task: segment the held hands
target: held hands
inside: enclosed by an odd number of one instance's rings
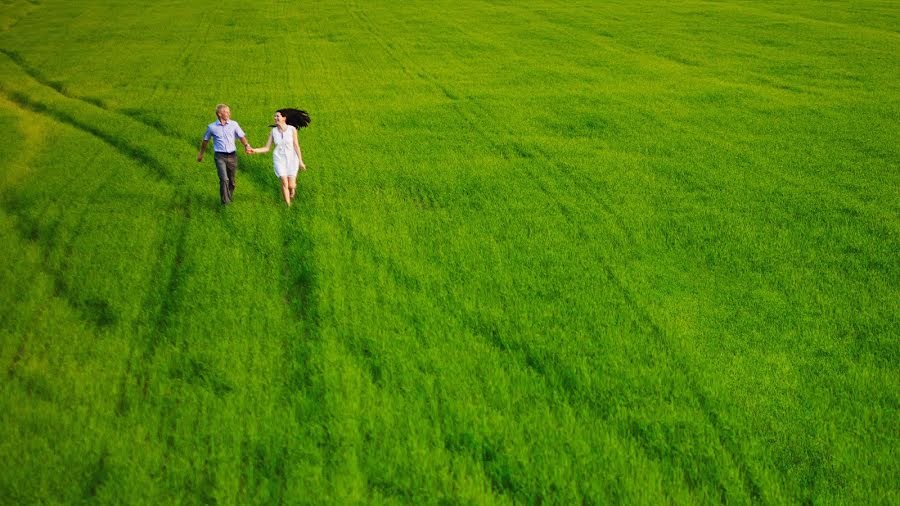
[[[246,154],[255,154],[255,149],[253,148],[248,144],[245,149]]]

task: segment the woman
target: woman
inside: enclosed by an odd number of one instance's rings
[[[287,116],[284,110],[280,109],[274,113],[275,124],[264,147],[252,149],[251,153],[265,153],[269,151],[274,141],[275,147],[273,154],[274,169],[276,176],[280,177],[282,193],[286,204],[290,207],[296,191],[296,177],[298,169],[306,171],[306,167],[303,161],[297,134],[297,130],[294,126],[287,124]]]

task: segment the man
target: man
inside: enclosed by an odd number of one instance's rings
[[[245,148],[246,153],[251,153],[252,149],[243,131],[236,121],[230,121],[231,115],[230,108],[225,104],[219,104],[216,108],[216,115],[218,120],[208,125],[198,154],[197,161],[202,162],[210,137],[214,139],[214,159],[220,181],[220,194],[223,205],[229,204],[232,200],[235,184],[237,161],[235,139],[239,139]]]

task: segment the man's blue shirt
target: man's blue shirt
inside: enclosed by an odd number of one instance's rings
[[[229,121],[223,125],[220,120],[209,124],[203,139],[207,141],[213,136],[214,152],[232,153],[236,151],[235,139],[242,138],[246,135],[236,121]]]

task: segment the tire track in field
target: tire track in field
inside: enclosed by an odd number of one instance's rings
[[[487,343],[502,353],[522,356],[518,360],[535,373],[550,388],[559,390],[572,409],[579,404],[586,405],[604,420],[609,417],[610,407],[599,403],[588,393],[581,394],[584,390],[569,369],[558,369],[558,378],[543,364],[547,362],[561,362],[559,353],[543,351],[544,359],[527,345],[504,338],[493,323],[480,322],[477,317],[452,314],[445,310],[440,310],[448,317],[461,323]],[[409,78],[423,80],[451,100],[451,107],[469,128],[477,132],[497,152],[507,152],[511,149],[522,158],[529,158],[533,156],[528,150],[516,142],[508,144],[501,142],[498,135],[482,127],[485,122],[477,120],[477,115],[472,115],[459,105],[458,95],[422,70],[413,71],[406,64],[404,59],[395,54],[394,46],[385,42],[366,15],[357,8],[350,11],[373,39],[381,45],[385,53]],[[390,257],[380,257],[374,244],[362,243],[361,251],[367,252],[374,262],[385,266],[389,273],[403,285],[412,288],[418,287],[418,280],[407,274]],[[530,171],[531,179],[551,202],[556,203],[564,209],[563,214],[568,220],[571,213],[536,173]],[[497,493],[515,494],[509,483],[500,480],[482,466],[485,477]],[[471,457],[478,457],[460,448],[450,440],[446,440],[445,450]],[[352,229],[344,226],[348,237],[353,237]],[[482,108],[481,113],[488,116]]]
[[[819,197],[837,212],[852,216],[869,216],[874,218],[865,221],[871,230],[877,230],[884,236],[898,235],[897,221],[894,215],[880,206],[874,206],[851,191],[843,191],[839,182],[828,180],[826,186],[809,171],[786,172],[773,169],[778,165],[769,161],[754,164],[754,173],[779,182],[778,188],[783,192],[797,196],[797,201],[814,194]],[[682,132],[689,137],[717,147],[723,152],[731,154],[735,159],[746,158],[745,150],[727,137],[667,118],[661,118],[661,124],[673,132]],[[581,26],[566,25],[558,19],[539,19],[531,11],[520,11],[520,16],[527,16],[531,21],[549,23],[555,31],[569,38],[581,37],[595,42],[604,36]],[[686,182],[696,188],[703,188],[711,182],[695,172],[680,172],[678,178],[672,171],[656,171],[654,175],[668,181],[674,187],[684,187]],[[714,73],[711,78],[716,86],[726,83],[755,95],[758,91],[758,86]],[[606,48],[624,54],[644,55],[667,59],[668,56],[650,52],[617,41],[624,49],[606,44]],[[730,8],[756,12],[761,16],[791,16],[760,8],[738,6],[728,4]],[[709,84],[709,75],[698,76],[691,74],[693,79]],[[804,18],[812,22],[828,23],[827,21]],[[791,212],[791,208],[778,208],[783,211]],[[846,27],[859,25],[845,25],[836,23]]]
[[[408,275],[391,257],[380,255],[378,249],[373,242],[356,232],[350,220],[343,216],[338,216],[338,227],[348,241],[352,250],[365,254],[374,265],[384,268],[397,283],[404,287],[413,291],[420,291],[420,282],[413,276]],[[361,338],[349,343],[342,343],[343,347],[357,357],[360,367],[367,372],[373,384],[379,388],[382,387],[382,377],[380,368],[373,361],[373,353],[368,344]]]
[[[490,112],[477,102],[467,102],[468,109],[460,106],[460,93],[455,92],[441,82],[421,70],[413,71],[406,64],[404,59],[397,55],[393,44],[388,44],[378,33],[366,15],[355,8],[352,13],[376,41],[383,47],[385,52],[397,67],[413,79],[417,78],[437,89],[446,97],[451,100],[451,108],[461,117],[471,130],[479,134],[481,138],[489,143],[494,151],[500,153],[509,153],[523,159],[541,158],[551,163],[557,169],[557,173],[564,175],[570,184],[570,188],[579,189],[583,188],[583,182],[570,175],[571,169],[536,147],[529,148],[516,141],[503,142],[497,133],[488,130],[481,125],[489,124],[482,119],[490,117]],[[532,180],[547,197],[558,205],[565,216],[572,216],[572,211],[558,197],[546,182],[542,172],[527,169],[532,164],[524,164]],[[610,219],[616,223],[619,232],[625,235],[626,239],[631,240],[631,234],[622,216],[616,213],[608,202],[589,192],[583,194],[605,212]],[[502,137],[516,139],[515,133],[505,127]]]
[[[559,392],[564,402],[574,411],[577,406],[585,406],[600,419],[606,420],[613,414],[609,397],[599,398],[587,389],[570,368],[554,368],[552,364],[565,362],[564,357],[556,352],[545,350],[539,352],[520,342],[506,338],[495,322],[480,317],[480,314],[457,313],[448,308],[432,305],[431,310],[442,315],[445,320],[458,322],[474,336],[497,350],[503,355],[512,357],[535,375],[549,391]],[[504,474],[501,466],[512,457],[502,454],[497,443],[489,439],[482,440],[473,448],[469,433],[443,433],[443,451],[472,459],[481,465],[483,477],[495,493],[516,498],[521,489],[514,479]],[[388,255],[378,254],[379,248],[374,242],[354,231],[352,224],[345,220],[341,220],[341,229],[349,240],[352,248],[366,256],[372,264],[383,269],[402,287],[416,293],[424,292],[425,288],[417,277],[409,274],[398,262]],[[381,374],[377,355],[363,339],[356,342],[342,344],[343,348],[354,355],[359,366],[365,371],[376,388],[382,388]]]
[[[716,432],[717,438],[740,473],[747,491],[752,499],[757,500],[761,499],[761,491],[759,486],[751,476],[743,459],[739,455],[731,439],[724,439],[725,429],[693,374],[689,372],[688,362],[673,348],[662,327],[655,322],[644,305],[638,302],[633,291],[616,273],[607,257],[594,251],[595,256],[606,277],[621,295],[627,307],[638,317],[638,321],[649,334],[653,341],[660,343],[679,367],[675,368],[687,379],[692,394],[697,401],[707,422]],[[525,168],[531,178],[557,207],[567,223],[575,232],[574,237],[589,237],[590,235],[583,225],[551,186],[541,181],[545,173]],[[543,159],[546,164],[555,168],[554,174],[563,176],[568,182],[568,189],[583,189],[583,182],[571,175],[564,164],[547,155],[541,148],[534,146],[531,150],[520,146],[517,149],[527,153],[524,158]],[[626,243],[631,241],[632,234],[626,226],[622,217],[614,212],[608,203],[600,199],[593,193],[583,193],[589,199],[601,207],[613,220],[616,226],[626,239]],[[641,440],[632,438],[638,445],[645,446]],[[494,144],[498,150],[503,144]],[[519,345],[526,349],[528,345]]]
[[[295,211],[306,212],[295,203],[294,207],[281,222],[284,248],[282,286],[284,304],[300,329],[294,336],[283,339],[282,345],[286,365],[283,396],[295,396],[299,390],[310,399],[309,405],[319,407],[313,410],[296,411],[294,416],[304,424],[315,426],[308,436],[316,441],[324,458],[321,465],[325,476],[332,476],[344,472],[339,462],[347,457],[347,447],[368,442],[368,429],[359,426],[356,436],[330,430],[330,416],[344,411],[330,393],[334,387],[332,378],[321,370],[321,360],[326,348],[338,356],[344,357],[348,368],[357,371],[360,377],[373,392],[384,392],[378,359],[362,340],[349,340],[344,336],[322,336],[320,329],[319,282],[313,248],[312,237],[304,220],[298,220]],[[340,115],[355,124],[357,115],[347,106],[355,101],[345,86],[332,85],[328,89],[328,95],[337,98],[328,104],[327,113]],[[320,68],[322,77],[335,77],[328,72],[333,66],[317,51],[305,56],[310,69]],[[319,157],[323,159],[338,158],[330,155],[343,139],[339,139],[337,143],[320,145]],[[303,200],[307,186],[298,184],[298,200],[301,206],[315,205],[315,199]],[[352,234],[352,228],[345,220],[341,220],[338,228],[346,235]],[[317,181],[326,181],[329,167],[323,166]],[[287,15],[289,4],[283,3],[283,14]],[[343,83],[338,75],[334,82]],[[326,31],[320,28],[312,31]],[[285,37],[285,44],[291,40]],[[282,488],[287,484],[283,479]]]
[[[47,116],[58,122],[66,124],[79,130],[99,140],[113,149],[149,168],[160,178],[171,184],[171,178],[166,167],[155,159],[147,150],[120,140],[112,134],[79,119],[68,113],[51,108],[40,102],[33,100],[23,93],[15,91],[10,93],[4,90],[7,99],[30,111]]]
[[[850,191],[841,191],[840,186],[836,186],[829,181],[826,185],[817,184],[820,180],[816,180],[811,176],[806,176],[806,172],[800,171],[791,174],[784,171],[777,171],[770,168],[776,165],[770,159],[763,163],[758,163],[753,166],[754,172],[780,183],[777,188],[783,192],[797,197],[797,201],[815,194],[820,201],[827,202],[837,211],[864,220],[873,229],[881,229],[882,233],[887,236],[900,234],[900,227],[895,215],[882,207],[869,204],[862,198]],[[693,128],[682,127],[684,131],[690,131],[692,136],[702,139],[707,144],[717,146],[721,151],[731,154],[737,159],[745,155],[741,149],[719,136]],[[681,172],[681,185],[684,185],[683,180],[688,179],[695,188],[702,188],[708,181],[694,173]],[[669,172],[660,172],[656,174],[668,179],[674,186],[679,183]],[[820,204],[819,209],[825,210],[825,206]],[[789,210],[792,208],[778,208],[778,210]]]
[[[185,72],[191,71],[189,64],[191,57],[196,51],[197,47],[202,47],[203,42],[207,41],[212,30],[211,16],[208,15],[200,17],[200,22],[205,24],[205,29],[200,26],[195,27],[188,31],[188,36],[179,53],[175,60],[181,64],[182,69],[177,75],[177,81],[181,81]],[[149,126],[156,129],[162,133],[166,133],[160,124],[142,117],[138,111],[124,111],[123,109],[122,113],[131,117],[138,121],[142,121]],[[164,79],[156,79],[152,90],[144,96],[143,104],[149,103],[156,95],[163,84]],[[193,145],[193,141],[189,139],[185,140]],[[172,75],[172,80],[176,80],[176,76]],[[203,35],[198,37],[198,34],[202,31]],[[195,44],[195,39],[199,39],[196,43]],[[219,5],[220,10],[223,7]]]
[[[496,442],[489,439],[474,441],[469,433],[448,432],[442,434],[442,451],[470,459],[479,464],[484,481],[496,494],[516,497],[519,489],[502,466],[511,458],[499,451]],[[432,310],[443,315],[447,321],[459,321],[475,335],[506,354],[523,354],[525,367],[532,370],[551,388],[557,381],[565,384],[574,382],[569,370],[561,371],[561,378],[557,380],[543,365],[546,360],[557,360],[555,353],[548,359],[541,359],[529,349],[514,343],[506,343],[493,326],[491,332],[446,308],[432,305]],[[409,274],[390,255],[380,255],[376,243],[356,232],[349,220],[341,219],[339,225],[354,251],[364,254],[372,264],[383,269],[402,287],[417,293],[423,292],[424,288],[418,278]],[[382,376],[379,365],[379,357],[363,338],[349,343],[340,343],[341,347],[353,357],[358,365],[368,376],[373,386],[378,389],[383,389]],[[566,400],[571,407],[578,402],[598,409],[602,407],[590,395],[576,396],[571,393],[575,390],[562,390]]]
[[[180,287],[181,279],[179,274],[186,249],[186,233],[190,215],[191,199],[185,192],[176,192],[174,199],[170,204],[170,209],[176,212],[176,230],[174,234],[166,235],[159,247],[165,248],[174,246],[176,253],[171,265],[164,265],[166,257],[160,257],[155,272],[160,273],[169,272],[169,284],[155,296],[163,301],[155,312],[148,317],[151,327],[147,332],[148,337],[141,354],[142,364],[148,363],[160,341],[155,337],[169,335],[167,328],[168,314],[173,311],[177,301],[175,297]],[[72,127],[95,138],[126,157],[134,159],[152,171],[160,183],[173,187],[175,183],[166,166],[148,151],[141,147],[120,139],[98,127],[77,119],[69,113],[63,113],[18,91],[10,92],[4,89],[3,92],[9,100],[20,107],[48,117]],[[117,413],[124,414],[127,410],[127,389],[121,388],[117,404]],[[60,273],[48,272],[56,287],[65,286]],[[107,113],[115,114],[88,102],[59,94],[65,97],[90,106],[97,107]],[[121,384],[127,383],[127,376],[134,373],[130,362]],[[147,394],[147,377],[143,374],[143,393]],[[153,299],[153,291],[148,289],[148,301]]]
[[[603,267],[604,273],[622,296],[626,304],[638,317],[639,323],[649,332],[652,339],[662,345],[687,380],[692,394],[697,400],[707,422],[715,431],[721,447],[726,451],[740,474],[747,492],[755,501],[761,499],[761,490],[731,439],[726,439],[724,426],[699,384],[694,374],[690,374],[687,362],[666,337],[664,331],[653,319],[646,308],[638,302],[633,293],[615,272],[607,258],[597,253],[596,258]],[[479,105],[477,112],[473,114],[462,108],[456,98],[460,95],[423,71],[412,72],[395,52],[393,45],[387,44],[374,28],[370,20],[356,9],[353,14],[401,70],[411,77],[423,79],[452,101],[452,109],[499,152],[505,152],[509,146],[523,159],[538,158],[556,169],[555,173],[563,175],[569,184],[569,189],[581,189],[584,183],[571,174],[569,168],[536,146],[529,148],[515,141],[508,144],[500,141],[501,136],[480,127],[479,115],[489,118],[490,114]],[[486,333],[478,326],[468,325],[471,329],[501,351],[514,350],[524,354],[523,363],[546,380],[550,386],[558,383],[549,375],[534,351],[526,344],[511,345],[505,342],[495,329]],[[577,222],[572,212],[551,185],[544,183],[542,173],[530,169],[531,164],[523,164],[537,186],[559,209],[561,214],[578,235],[587,235],[583,225]],[[586,196],[603,210],[615,222],[616,226],[630,243],[631,237],[623,218],[614,211],[611,205],[593,193],[585,192]],[[591,398],[590,394],[578,399],[571,398],[570,389],[582,390],[572,375],[564,375],[560,386],[570,404],[575,400],[582,403]],[[515,133],[506,128],[502,137],[514,139]],[[641,441],[623,433],[625,437],[644,447]],[[608,412],[608,407],[598,412],[600,416]],[[587,402],[594,409],[599,408],[595,403]]]
[[[125,117],[137,122],[165,137],[192,145],[192,140],[174,136],[167,132],[160,123],[148,119],[138,111],[129,110],[123,111],[117,111],[110,108],[101,100],[89,97],[82,97],[71,94],[62,83],[48,79],[39,71],[27,63],[20,54],[0,47],[0,53],[4,54],[27,75],[40,84],[54,90],[61,95],[69,99],[78,101],[98,108],[109,114]]]
[[[76,222],[66,228],[69,232],[68,240],[61,244],[59,229],[62,225],[62,217],[42,229],[39,222],[23,213],[18,202],[3,191],[0,195],[0,206],[6,214],[16,218],[13,228],[21,240],[34,246],[41,253],[42,263],[37,269],[52,281],[53,287],[52,296],[64,301],[81,319],[96,331],[107,329],[119,320],[108,301],[97,298],[88,298],[78,297],[63,275],[67,271],[68,260],[72,257],[75,241],[87,224],[88,213],[85,209],[79,214]],[[112,173],[90,193],[81,195],[84,201],[94,201],[105,185],[116,177]],[[60,250],[58,267],[51,267],[51,251]],[[95,154],[90,160],[96,159],[99,155]]]
[[[172,334],[170,318],[184,298],[179,294],[183,281],[183,266],[186,255],[188,226],[191,216],[191,198],[188,196],[179,201],[172,202],[168,214],[176,224],[174,233],[165,235],[157,248],[162,251],[174,250],[173,260],[169,263],[163,254],[153,269],[154,274],[150,278],[152,283],[146,293],[142,307],[152,308],[147,317],[149,328],[143,332],[137,332],[135,337],[144,341],[138,343],[142,348],[138,351],[132,350],[122,377],[115,409],[117,416],[125,416],[130,410],[128,383],[132,381],[138,389],[139,395],[145,398],[149,395],[149,390],[151,375],[148,369],[160,345],[171,341]],[[153,283],[154,280],[165,280],[165,283]],[[137,358],[137,368],[132,366]]]
[[[405,73],[413,79],[418,78],[428,83],[452,101],[451,107],[472,130],[480,134],[481,138],[489,143],[495,152],[507,153],[511,150],[520,158],[534,158],[538,155],[516,141],[505,143],[499,140],[500,136],[482,127],[485,121],[479,121],[478,114],[472,114],[459,105],[458,93],[456,93],[423,71],[413,71],[404,63],[404,59],[395,54],[394,46],[385,42],[375,29],[368,17],[357,9],[352,10],[353,15],[382,47],[393,62]],[[558,205],[563,216],[571,223],[573,213],[558,197],[551,187],[543,181],[542,173],[526,169],[534,182],[550,201]],[[619,228],[629,237],[628,229],[624,225],[624,220],[612,210],[608,204],[589,193],[588,196],[599,206],[606,211],[615,222],[621,224]],[[406,286],[414,287],[418,286],[418,281],[402,272],[396,265],[391,265],[390,272]],[[502,350],[514,348],[512,344],[503,342],[493,337],[497,333],[489,331],[486,335],[478,332]],[[564,170],[555,159],[545,157],[546,161],[555,166],[559,172],[568,175],[569,170]],[[536,361],[533,355],[526,354],[526,363],[532,368]],[[489,117],[489,113],[478,104],[474,104],[482,116]],[[507,130],[503,133],[509,138],[516,138],[511,131]],[[579,188],[581,182],[569,179],[578,184],[572,184],[571,188]],[[539,367],[536,372],[544,376],[544,371]]]
[[[707,422],[715,431],[721,446],[728,454],[730,459],[738,470],[748,493],[753,500],[759,500],[761,496],[761,489],[748,470],[746,462],[742,459],[733,441],[724,437],[726,430],[694,375],[690,373],[689,364],[678,351],[674,349],[661,326],[655,322],[644,305],[638,302],[632,289],[617,275],[608,258],[594,251],[595,256],[606,277],[621,295],[627,307],[638,317],[638,321],[649,334],[653,341],[660,343],[677,365],[676,370],[680,371],[687,381],[691,392],[697,401]],[[540,180],[545,177],[543,172],[531,170],[529,164],[524,164],[531,178],[547,196],[551,202],[555,203],[564,219],[575,232],[574,237],[589,237],[590,235],[581,222],[551,186]],[[543,159],[545,164],[555,168],[554,174],[562,175],[568,183],[567,187],[571,190],[584,190],[583,182],[572,175],[565,164],[556,160],[536,145],[530,149],[514,142],[515,149],[526,159]],[[625,238],[627,243],[632,241],[632,235],[621,216],[614,212],[611,206],[593,193],[587,192],[581,194],[597,205],[611,217],[619,231]],[[487,138],[497,149],[502,149],[504,145],[495,139]],[[460,114],[469,121],[476,121],[477,115],[471,120],[465,113]],[[643,447],[644,443],[640,439],[630,438]],[[562,384],[566,388],[572,388],[572,382]],[[511,137],[514,133],[507,131],[506,136]],[[523,343],[520,348],[529,348]],[[597,407],[588,401],[588,406]],[[628,438],[628,433],[622,432]]]
[[[316,297],[317,281],[314,269],[313,247],[311,237],[306,231],[301,220],[297,220],[294,212],[289,212],[288,218],[281,220],[282,246],[282,275],[280,281],[285,306],[295,325],[299,325],[299,332],[286,332],[280,340],[283,364],[281,386],[279,394],[285,405],[294,404],[292,416],[308,425],[327,427],[328,423],[322,409],[311,409],[307,406],[328,406],[328,397],[313,359],[320,354],[318,350],[322,345],[319,329],[319,309]],[[279,500],[283,501],[288,480],[284,466],[287,459],[281,459],[277,468],[277,477],[279,481]],[[324,435],[318,433],[313,435],[319,448],[334,447],[327,430]],[[298,392],[304,396],[303,408],[297,407],[296,400]]]
[[[160,181],[170,186],[174,184],[166,168],[151,155],[142,149],[122,141],[110,134],[85,122],[76,120],[68,114],[55,111],[38,102],[33,101],[23,94],[14,92],[8,99],[22,107],[69,125],[99,140],[127,157],[134,158],[146,166],[154,170]],[[180,213],[180,219],[175,234],[166,236],[160,246],[165,249],[165,243],[172,237],[178,237],[175,243],[176,253],[175,261],[171,267],[170,282],[162,299],[165,301],[158,313],[150,318],[154,329],[165,328],[166,311],[172,311],[174,295],[177,291],[179,278],[174,273],[179,269],[184,256],[187,226],[189,219],[190,197],[180,194],[180,199],[170,203],[171,209]],[[78,308],[77,299],[70,298],[67,285],[59,272],[48,272],[54,281],[57,292],[76,302],[73,307]],[[151,339],[148,347],[142,355],[145,359],[153,354],[158,341]],[[102,314],[109,315],[109,307],[107,303],[95,303],[93,309],[100,309]],[[105,323],[113,323],[107,315],[98,320]]]
[[[170,210],[175,212],[177,229],[174,234],[166,235],[158,247],[164,250],[171,247],[174,237],[175,258],[170,266],[164,265],[165,260],[162,256],[154,269],[157,274],[150,281],[163,278],[160,274],[168,270],[168,283],[158,291],[148,290],[144,307],[153,307],[152,300],[157,299],[163,301],[155,313],[149,315],[151,330],[147,332],[147,338],[140,356],[142,365],[148,363],[159,343],[168,335],[168,315],[173,312],[180,283],[179,273],[185,255],[187,226],[190,218],[191,199],[188,195],[170,203]],[[54,291],[52,295],[62,300],[97,331],[115,324],[117,320],[108,303],[101,300],[82,301],[65,282],[61,271],[47,268],[49,251],[53,248],[59,222],[53,224],[51,232],[40,234],[37,223],[31,223],[11,205],[7,196],[1,202],[5,212],[18,217],[17,230],[22,239],[34,245],[42,254],[44,261],[40,270],[52,280]],[[128,409],[126,384],[133,371],[131,355],[122,378],[116,404],[116,413],[122,416]],[[22,95],[18,95],[10,101],[22,108],[42,114],[48,109],[42,104],[33,102]],[[127,156],[134,148],[119,149],[119,145],[106,142],[105,135],[94,135],[95,127],[81,128],[79,124],[66,123],[74,128],[94,137]],[[86,213],[82,213],[80,220],[72,230],[72,238],[85,225]],[[147,392],[147,374],[137,374],[137,381],[142,381],[143,393]],[[40,240],[45,235],[52,243],[46,248],[42,247]],[[74,239],[69,241],[64,258],[70,253]],[[103,188],[101,183],[91,195],[95,195]],[[163,183],[171,186],[169,178],[164,178]],[[51,119],[58,119],[52,114],[45,114]],[[29,104],[24,106],[16,97]],[[115,179],[114,173],[107,180]],[[91,314],[99,310],[99,316]]]
[[[577,398],[572,394],[584,391],[571,373],[560,378],[550,377],[539,355],[526,345],[512,341],[508,343],[495,328],[484,328],[477,322],[466,325],[475,333],[502,351],[511,351],[525,355],[522,359],[525,365],[533,370],[551,386],[556,385],[563,390],[570,404],[575,402],[590,406],[601,416],[609,407],[597,402],[588,392]],[[429,83],[454,102],[452,106],[471,128],[481,134],[496,151],[505,153],[511,150],[523,158],[536,158],[536,154],[517,142],[505,143],[493,132],[489,132],[480,126],[482,122],[478,120],[478,113],[470,114],[456,102],[458,94],[429,76],[424,72],[415,72],[406,66],[403,59],[394,54],[394,46],[382,41],[364,14],[355,13],[355,17],[366,27],[375,40],[379,42],[396,65],[412,78],[418,78]],[[402,284],[413,288],[418,281],[413,277],[408,275],[398,264],[388,257],[380,257],[374,244],[367,244],[356,236],[354,240],[360,244],[360,249],[368,252],[375,262],[384,266],[392,276]],[[535,178],[536,183],[547,196],[549,200],[557,203],[568,222],[574,223],[574,213],[558,198],[551,184],[546,183],[540,178]],[[608,262],[603,262],[605,273],[623,295],[627,303],[634,307],[638,304],[625,285],[616,275]],[[627,232],[623,219],[615,213],[607,203],[600,200],[596,201],[619,223],[622,230]],[[487,476],[496,490],[504,490],[504,483],[498,483]],[[353,238],[352,227],[345,227],[345,232]],[[447,449],[454,452],[455,446],[448,443]],[[572,182],[582,183],[574,177],[569,177]],[[656,326],[658,336],[662,335],[661,329]],[[548,361],[555,361],[557,355],[553,355]],[[480,114],[487,116],[486,112],[481,108]],[[568,171],[558,170],[562,173],[568,176]],[[700,403],[708,409],[708,402]],[[584,234],[583,228],[579,227],[578,232]],[[645,321],[655,324],[649,317]],[[625,434],[626,439],[631,439],[631,435]],[[542,151],[539,156],[548,157]],[[458,315],[451,315],[454,319],[458,319]],[[507,131],[507,137],[514,137]]]
[[[171,339],[173,332],[170,326],[173,315],[184,298],[181,288],[184,276],[183,263],[188,251],[188,229],[193,203],[189,193],[179,191],[173,198],[167,215],[175,226],[171,227],[172,233],[165,236],[158,248],[165,251],[175,250],[174,259],[169,255],[162,255],[153,269],[154,275],[150,277],[151,285],[145,293],[146,320],[137,321],[133,340],[136,344],[129,353],[124,371],[119,381],[113,411],[120,417],[130,416],[134,406],[148,396],[153,374],[149,368],[158,347]],[[146,144],[122,141],[103,128],[68,113],[59,113],[63,108],[54,108],[23,93],[17,93],[18,105],[43,114],[99,139],[117,151],[138,160],[151,169],[167,184],[176,185],[166,163],[146,148]],[[62,86],[46,80],[7,53],[20,69],[35,81],[67,98],[100,109],[109,114],[130,118],[148,129],[170,138],[177,139],[163,130],[161,125],[148,122],[136,112],[110,110],[101,102],[72,96],[66,93]],[[311,353],[303,341],[284,339],[285,355],[291,363],[301,364],[290,377],[294,385],[299,381],[311,382],[303,377],[313,370],[306,364]],[[295,311],[302,320],[315,321],[316,310],[307,304],[313,300],[312,293],[313,287],[311,283],[302,293],[300,305]],[[298,285],[303,286],[306,273],[301,272],[290,277]],[[282,465],[279,477],[283,491],[287,483]],[[307,334],[313,333],[315,328],[304,321],[304,328]],[[166,444],[166,454],[172,454],[171,444]],[[152,284],[152,280],[160,280],[159,284]],[[261,177],[249,179],[260,182]],[[291,265],[286,259],[285,266]]]
[[[39,247],[37,235],[34,230],[28,231],[23,227],[21,216],[11,210],[12,205],[7,198],[6,192],[0,189],[0,213],[4,213],[16,221],[9,224],[9,229],[13,234],[18,236],[22,243],[35,249],[41,259],[45,259],[47,254]],[[19,342],[6,370],[8,380],[15,378],[19,363],[25,356],[30,341],[31,333],[26,331],[19,336]],[[35,265],[27,271],[29,275],[24,285],[37,285],[37,278],[42,274],[55,283],[55,275],[44,266],[48,263],[45,261]],[[23,328],[30,329],[41,316],[41,310],[32,310]],[[27,150],[25,156],[13,161],[27,166],[31,156]],[[72,310],[73,314],[77,313],[74,306],[70,301],[63,299],[62,302]],[[4,181],[6,188],[10,187],[10,173],[6,172]],[[25,145],[36,140],[25,132]],[[15,110],[22,110],[15,103],[10,103],[6,106]],[[17,174],[14,178],[16,182],[23,177]]]

